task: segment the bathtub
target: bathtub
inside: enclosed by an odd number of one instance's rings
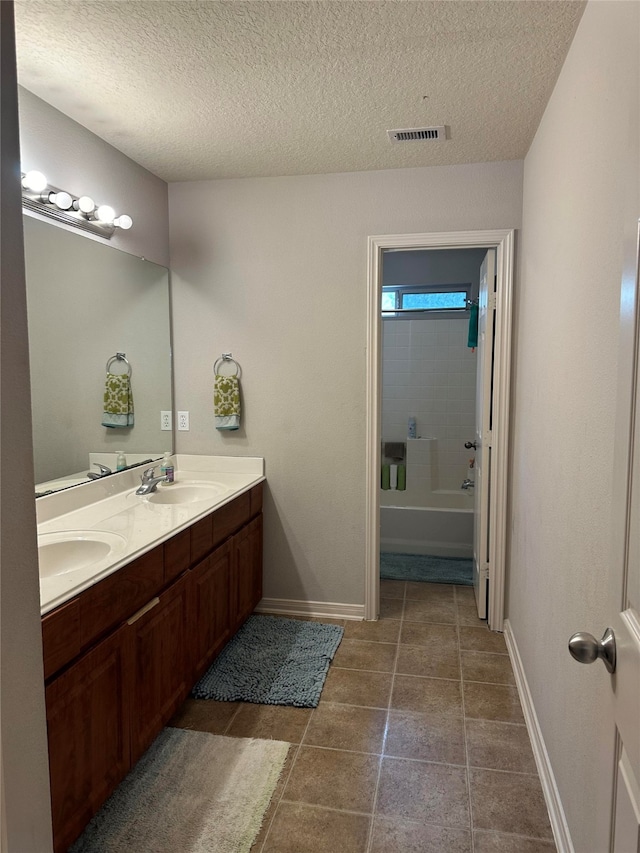
[[[395,553],[428,554],[435,556],[469,558],[473,556],[473,535],[474,525],[473,500],[469,500],[466,494],[460,495],[454,492],[446,495],[442,493],[442,503],[458,503],[456,507],[448,506],[426,507],[404,506],[380,506],[380,550]]]

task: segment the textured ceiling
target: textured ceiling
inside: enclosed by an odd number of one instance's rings
[[[295,2],[194,0],[132,0],[17,0],[16,15],[19,78],[22,85],[166,181],[323,173],[506,160],[524,158],[553,87],[585,4],[560,0],[465,0],[391,0],[384,2],[329,0]],[[450,136],[446,142],[390,144],[385,130],[447,124]]]

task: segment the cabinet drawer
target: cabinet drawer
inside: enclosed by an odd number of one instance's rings
[[[253,517],[262,512],[263,506],[263,484],[261,483],[253,488],[250,493],[250,515]]]
[[[213,545],[212,520],[212,516],[210,515],[192,525],[190,529],[190,558],[192,564],[196,563],[212,550]]]
[[[73,599],[43,617],[42,622],[42,629],[44,676],[47,679],[77,656],[81,651],[80,634],[80,604],[78,599]]]
[[[188,529],[176,535],[164,543],[164,580],[166,584],[177,577],[188,568],[191,562],[191,550],[190,545],[191,539],[190,530]]]
[[[156,595],[163,585],[163,547],[159,546],[88,589],[82,595],[82,605],[80,609],[80,639],[82,648],[89,646],[92,642],[110,629],[124,621]]]
[[[235,532],[249,520],[251,516],[251,499],[250,492],[246,492],[227,505],[221,508],[213,513],[213,548],[221,543]]]

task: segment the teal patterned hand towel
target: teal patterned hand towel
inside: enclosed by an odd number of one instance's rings
[[[216,375],[214,385],[214,404],[215,426],[217,430],[235,430],[239,428],[241,411],[240,398],[240,388],[238,376],[228,376]]]
[[[479,310],[477,303],[470,306],[469,319],[468,341],[467,346],[472,349],[478,347],[478,332]]]
[[[134,412],[133,399],[130,378],[128,374],[112,374],[108,372],[106,376],[102,425],[108,428],[125,428],[134,426]]]

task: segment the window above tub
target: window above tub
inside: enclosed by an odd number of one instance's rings
[[[468,298],[471,287],[470,283],[454,286],[408,286],[400,285],[384,286],[382,290],[382,300],[381,305],[382,317],[396,317],[427,312],[431,314],[447,314],[463,312],[468,310]]]

